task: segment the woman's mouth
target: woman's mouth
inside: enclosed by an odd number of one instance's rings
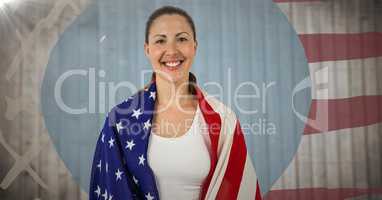
[[[167,68],[171,70],[175,70],[179,68],[180,66],[184,61],[182,60],[179,60],[175,61],[169,61],[161,62],[163,66],[164,65]]]

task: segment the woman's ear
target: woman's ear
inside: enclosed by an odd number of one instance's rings
[[[145,42],[144,45],[144,51],[146,56],[148,57],[149,55],[149,50],[148,43]]]
[[[197,40],[195,40],[194,49],[197,50],[198,43]]]

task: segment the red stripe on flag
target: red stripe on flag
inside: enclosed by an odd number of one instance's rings
[[[262,200],[261,192],[259,184],[259,183],[257,180],[256,187],[256,191],[255,200]]]
[[[309,63],[328,61],[344,60],[353,59],[361,59],[365,58],[382,56],[382,33],[376,32],[370,32],[366,33],[358,33],[336,34],[300,34],[299,37],[304,47],[307,58]]]
[[[286,200],[294,200],[299,199],[303,200],[308,199],[320,199],[341,200],[353,197],[358,197],[362,196],[363,198],[367,198],[366,194],[370,196],[377,194],[382,195],[382,188],[337,188],[333,189],[321,188],[304,188],[302,189],[278,190],[271,191],[265,196],[264,200],[277,200],[281,199]]]
[[[207,101],[202,93],[198,87],[196,90],[196,95],[198,99],[199,103],[200,110],[201,110],[204,118],[208,126],[209,135],[211,143],[211,150],[210,155],[211,163],[209,172],[207,177],[204,181],[202,187],[201,193],[200,195],[201,199],[205,199],[210,183],[216,167],[217,161],[217,152],[218,148],[219,136],[221,128],[221,120],[219,114],[215,112],[211,106]]]
[[[336,130],[347,128],[351,128],[365,126],[377,123],[382,122],[382,96],[362,96],[343,99],[339,99],[319,100],[318,99],[312,100],[312,102],[309,115],[309,119],[305,127],[304,134],[311,134]]]
[[[235,131],[234,129],[233,141],[229,156],[228,164],[221,184],[218,192],[216,198],[218,200],[232,200],[237,199],[237,196],[240,189],[240,185],[243,174],[244,169],[247,156],[247,152],[245,142],[244,136],[241,129],[239,122],[237,120]]]
[[[281,3],[296,2],[319,2],[323,0],[273,0],[274,3]]]

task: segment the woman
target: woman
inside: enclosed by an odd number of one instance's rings
[[[146,55],[150,61],[154,71],[151,83],[143,90],[134,95],[124,102],[116,106],[108,115],[98,141],[94,157],[89,194],[90,199],[159,199],[170,200],[177,199],[261,199],[259,188],[254,170],[247,152],[243,135],[239,124],[233,112],[216,99],[207,97],[206,93],[197,88],[195,76],[190,71],[197,48],[196,33],[192,18],[184,11],[176,7],[166,6],[153,11],[147,22],[144,47]]]

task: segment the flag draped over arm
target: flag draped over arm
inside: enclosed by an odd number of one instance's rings
[[[240,199],[260,200],[262,199],[259,185],[255,171],[250,157],[247,151],[245,140],[239,121],[233,111],[215,98],[209,96],[203,91],[199,89],[197,91],[197,96],[199,100],[199,106],[202,111],[205,120],[208,126],[208,138],[210,145],[210,152],[212,165],[208,176],[202,189],[201,195],[202,199],[212,199],[223,200]]]
[[[110,111],[98,140],[94,156],[89,193],[90,200],[103,199],[101,200],[124,199],[137,199],[156,200],[160,198],[156,186],[154,175],[150,167],[147,162],[147,155],[148,137],[151,131],[151,123],[155,100],[155,95],[146,91],[140,91],[122,103],[116,106]],[[155,84],[153,84],[150,91],[156,91]]]
[[[127,169],[124,163],[122,148],[118,140],[117,134],[115,134],[114,127],[110,126],[109,118],[106,118],[104,125],[98,140],[94,156],[93,165],[91,173],[91,180],[89,194],[89,199],[92,200],[101,199],[105,200],[122,199],[136,199],[137,195],[136,190],[131,182],[131,180]]]

